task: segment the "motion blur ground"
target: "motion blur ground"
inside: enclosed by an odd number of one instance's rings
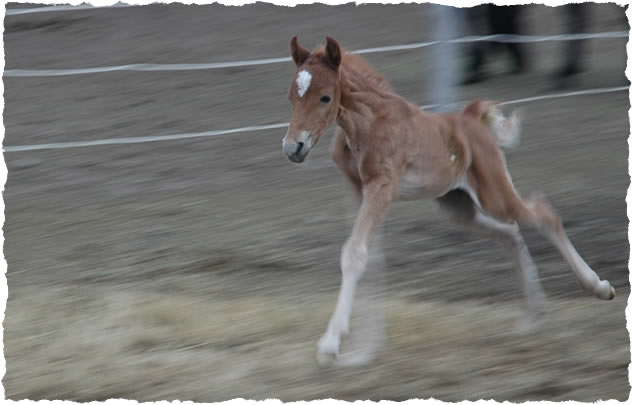
[[[331,162],[325,137],[303,166],[290,165],[280,152],[281,130],[169,142],[4,154],[7,165],[5,244],[9,289],[5,326],[6,394],[8,398],[95,400],[118,397],[142,400],[178,399],[210,402],[234,398],[298,400],[324,398],[402,400],[415,397],[451,400],[493,398],[499,401],[627,399],[630,389],[626,372],[630,356],[624,311],[629,293],[626,201],[629,94],[623,92],[526,103],[522,146],[507,154],[508,165],[520,194],[543,189],[561,214],[571,240],[600,277],[611,281],[619,294],[614,302],[602,302],[582,294],[561,256],[535,233],[525,233],[549,300],[541,331],[524,337],[514,333],[514,322],[521,312],[522,295],[509,258],[494,242],[454,228],[430,202],[398,202],[391,210],[384,226],[386,343],[375,362],[362,369],[319,369],[314,362],[315,343],[333,308],[340,277],[338,255],[351,225],[351,201],[347,185]],[[288,56],[288,39],[297,34],[309,48],[332,36],[351,49],[424,41],[431,37],[424,27],[426,6],[306,6],[283,8],[261,4],[236,8],[216,6],[154,6],[15,16],[5,19],[6,68],[65,68],[140,63],[194,63]],[[167,72],[125,72],[50,78],[5,78],[5,146],[202,131],[288,121],[291,109],[285,95],[295,65],[291,63],[205,71]],[[462,101],[474,98],[506,100],[535,96],[558,61],[560,43],[550,42],[526,46],[532,69],[519,75],[495,77],[482,84],[460,89]],[[429,104],[429,49],[366,55],[400,94],[420,104]],[[587,70],[579,76],[580,89],[623,85],[626,40],[595,40],[587,43]],[[555,34],[559,15],[546,6],[527,7],[524,25],[531,34]],[[612,5],[592,5],[590,32],[621,30],[621,9]]]

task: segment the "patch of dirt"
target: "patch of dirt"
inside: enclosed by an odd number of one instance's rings
[[[527,103],[522,146],[506,155],[516,188],[524,195],[542,189],[562,215],[571,241],[591,266],[618,289],[616,301],[604,303],[585,296],[555,249],[530,229],[524,232],[550,302],[541,332],[524,338],[511,334],[522,305],[521,293],[509,259],[498,245],[446,222],[432,202],[395,203],[385,223],[383,243],[388,268],[384,275],[387,344],[371,366],[358,370],[318,369],[314,362],[314,344],[325,328],[340,283],[339,255],[352,223],[351,201],[345,182],[331,162],[325,139],[304,165],[291,165],[279,150],[283,129],[170,142],[4,154],[7,166],[5,239],[9,292],[5,323],[6,391],[7,398],[98,400],[119,397],[148,401],[173,399],[212,402],[239,397],[262,399],[273,396],[287,401],[334,397],[347,400],[437,398],[447,401],[487,398],[499,401],[627,399],[628,395],[629,340],[624,313],[629,287],[626,194],[628,185],[628,98],[626,92]],[[308,48],[333,35],[349,50],[429,40],[427,5],[303,6],[289,9],[259,4],[242,7],[163,5],[6,17],[11,28],[4,33],[6,68],[65,68],[140,63],[214,62],[287,56],[289,38],[296,33]],[[285,95],[295,67],[291,63],[221,70],[176,72],[121,72],[53,78],[5,78],[5,146],[181,133],[288,121],[291,111]],[[509,100],[542,94],[547,75],[560,63],[561,43],[541,43],[528,46],[531,70],[519,75],[499,75],[479,85],[458,89],[459,99],[483,98]],[[429,48],[366,56],[402,95],[420,104],[430,104]],[[625,40],[587,41],[586,70],[578,76],[579,89],[624,85]],[[563,27],[561,9],[531,5],[524,16],[527,33],[550,34]],[[624,30],[619,6],[590,4],[591,31]]]

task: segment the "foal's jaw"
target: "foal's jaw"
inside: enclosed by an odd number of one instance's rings
[[[314,135],[309,131],[301,131],[299,135],[291,138],[289,133],[285,136],[282,142],[282,149],[290,161],[296,163],[302,163],[306,158],[314,144]]]

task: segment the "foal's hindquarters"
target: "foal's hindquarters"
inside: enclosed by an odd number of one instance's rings
[[[514,116],[509,119],[502,117],[491,105],[474,103],[455,116],[456,130],[466,150],[462,151],[462,156],[467,157],[467,167],[459,178],[455,179],[453,188],[437,198],[439,204],[456,222],[484,232],[488,235],[503,242],[511,255],[525,295],[526,314],[518,323],[519,330],[523,332],[534,328],[543,310],[545,295],[541,286],[536,268],[520,232],[520,225],[533,227],[557,248],[570,266],[582,289],[600,299],[609,300],[615,298],[615,291],[608,281],[601,280],[576,251],[566,234],[559,216],[543,196],[536,195],[526,200],[522,200],[512,185],[503,154],[498,145],[514,143],[512,137],[518,135],[518,122],[508,122],[519,118]],[[392,199],[387,193],[393,190],[383,181],[380,185],[363,183],[354,168],[358,166],[343,141],[345,135],[339,128],[334,143],[334,159],[341,170],[363,197],[352,235],[345,244],[341,257],[342,281],[336,308],[330,320],[327,330],[318,343],[318,358],[320,362],[329,362],[338,355],[341,340],[349,331],[349,321],[355,289],[365,269],[369,245],[374,232]]]

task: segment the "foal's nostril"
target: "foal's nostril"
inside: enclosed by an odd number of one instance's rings
[[[302,142],[297,142],[297,146],[295,152],[295,154],[299,154],[302,149],[303,149],[304,145],[304,143]]]

